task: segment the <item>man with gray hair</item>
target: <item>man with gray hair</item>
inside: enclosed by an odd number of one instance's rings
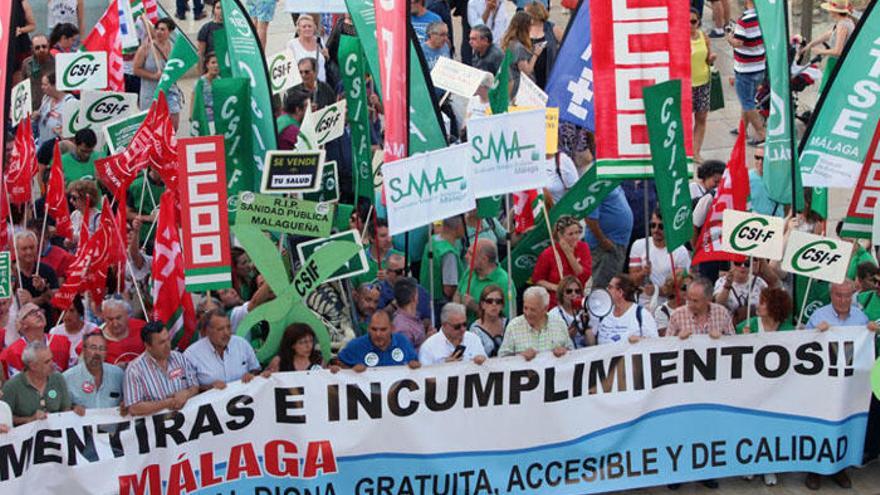
[[[46,345],[52,353],[54,365],[57,371],[63,371],[67,369],[70,359],[70,342],[65,335],[46,335],[46,318],[44,310],[31,302],[22,305],[17,314],[15,324],[20,338],[0,353],[0,362],[6,377],[11,377],[24,370],[23,354],[27,345],[33,342],[40,342]]]
[[[493,35],[491,30],[486,26],[482,24],[471,28],[468,43],[472,50],[473,54],[471,65],[475,68],[488,72],[495,75],[503,62],[504,55],[499,48],[493,41]]]
[[[53,310],[49,303],[55,290],[59,287],[56,273],[45,263],[37,264],[38,239],[35,233],[26,230],[16,233],[15,238],[18,268],[20,271],[21,279],[17,293],[19,300],[22,304],[32,302],[40,307],[50,314]]]
[[[515,318],[508,324],[498,355],[500,357],[520,354],[528,361],[534,358],[538,352],[552,351],[555,356],[560,357],[566,354],[568,350],[573,349],[573,344],[565,324],[560,318],[548,318],[549,294],[546,289],[540,286],[532,286],[525,290],[523,297],[523,314]]]
[[[454,303],[448,303],[443,308],[440,315],[441,324],[440,331],[428,338],[422,345],[419,351],[419,361],[423,366],[457,361],[472,361],[476,364],[481,364],[486,360],[487,356],[480,338],[474,333],[467,331],[466,309],[462,304]]]
[[[496,285],[504,289],[508,288],[508,274],[498,263],[498,254],[495,242],[486,238],[479,238],[476,242],[476,249],[468,249],[466,256],[467,266],[473,266],[473,276],[469,270],[464,270],[460,279],[454,301],[465,305],[468,310],[468,321],[471,322],[476,319],[476,313],[478,309],[478,302],[483,290],[490,285]],[[505,314],[510,315],[510,299],[515,299],[515,294],[513,298],[507,298],[508,306],[505,310]]]
[[[447,58],[451,58],[449,42],[449,29],[445,22],[438,20],[427,25],[425,37],[421,44],[422,50],[426,60],[429,70],[433,69],[439,58],[443,57]]]
[[[102,330],[107,343],[107,350],[105,362],[123,367],[129,362],[135,359],[144,351],[145,347],[140,335],[146,321],[130,318],[131,308],[125,300],[108,297],[102,303],[102,316],[105,322]]]
[[[686,305],[678,308],[670,314],[669,323],[666,332],[666,336],[677,336],[683,340],[694,334],[707,334],[713,338],[718,338],[722,335],[734,335],[734,329],[730,313],[726,307],[712,302],[714,283],[702,277],[698,277],[688,284],[686,295]]]
[[[3,386],[3,393],[2,400],[9,405],[13,415],[13,425],[16,426],[47,418],[47,414],[51,413],[67,411],[71,409],[71,401],[65,381],[60,373],[54,370],[52,352],[44,342],[40,340],[29,342],[22,354],[25,368],[23,372],[16,375]]]

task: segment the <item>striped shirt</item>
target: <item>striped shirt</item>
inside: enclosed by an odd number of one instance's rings
[[[548,317],[543,327],[538,329],[532,328],[523,314],[512,319],[508,325],[501,345],[498,352],[499,357],[509,356],[523,352],[531,348],[539,352],[549,351],[559,347],[564,347],[570,350],[574,348],[565,324],[561,319]]]
[[[765,70],[765,49],[760,28],[757,14],[755,9],[747,9],[737,21],[733,34],[734,38],[743,42],[742,46],[734,48],[734,71],[740,73],[753,73]]]
[[[730,313],[724,306],[714,303],[709,303],[709,312],[698,320],[690,309],[686,305],[678,308],[673,311],[669,319],[669,324],[666,331],[666,336],[677,336],[682,333],[688,332],[693,335],[706,335],[714,331],[716,331],[724,335],[734,335],[734,329]]]
[[[167,361],[167,369],[162,369],[147,350],[127,365],[124,380],[124,403],[127,408],[139,402],[164,400],[177,392],[198,384],[194,371],[187,363],[185,356],[181,352],[171,351]]]

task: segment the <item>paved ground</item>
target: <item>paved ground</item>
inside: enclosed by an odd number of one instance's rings
[[[712,47],[719,56],[716,64],[723,76],[726,107],[710,114],[706,138],[702,154],[704,158],[713,158],[726,161],[736,138],[728,132],[739,124],[739,106],[732,86],[726,83],[732,75],[732,57],[730,48],[723,40],[712,40]],[[698,484],[685,485],[674,493],[686,495],[714,493],[720,495],[758,494],[789,495],[815,493],[803,487],[804,474],[781,474],[779,484],[773,487],[766,487],[759,477],[751,481],[735,478],[721,480],[721,487],[717,490],[710,490]],[[828,479],[823,484],[821,493],[847,493],[853,495],[871,495],[880,494],[880,463],[875,463],[864,469],[853,469],[849,470],[854,485],[852,490],[842,490]],[[272,53],[281,50],[293,34],[293,25],[289,14],[283,11],[283,2],[279,1],[274,21],[269,25],[267,53]],[[842,217],[849,202],[849,191],[832,189],[829,207],[830,215],[829,230]],[[569,13],[554,3],[551,13],[552,20],[562,26],[568,25]],[[194,40],[201,22],[188,21],[178,21],[182,29]],[[818,87],[814,86],[801,95],[801,104],[810,106],[816,101]],[[827,17],[817,12],[814,32],[822,32],[826,27]],[[635,491],[644,494],[672,494],[665,486]],[[180,83],[186,94],[190,94],[194,81],[194,74],[190,74]],[[173,0],[159,0],[169,12],[173,12]],[[456,25],[456,46],[460,46],[461,29]],[[704,20],[704,25],[709,25],[711,18],[707,15]],[[792,25],[799,26],[799,19],[795,17]],[[188,104],[182,116],[189,115]],[[513,11],[513,4],[507,2],[507,6]],[[798,130],[803,133],[803,126]]]

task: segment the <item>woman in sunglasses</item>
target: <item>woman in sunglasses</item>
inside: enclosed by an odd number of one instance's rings
[[[550,309],[557,305],[557,291],[560,280],[564,277],[570,275],[576,277],[584,286],[592,274],[592,259],[589,245],[583,241],[583,228],[576,218],[569,215],[563,215],[558,218],[554,226],[555,252],[552,245],[547,247],[538,257],[531,278],[534,284],[546,288],[550,296]]]
[[[582,334],[578,330],[577,320],[579,317],[578,312],[582,308],[584,291],[582,282],[573,276],[566,276],[559,282],[556,295],[558,304],[548,312],[548,317],[561,319],[569,330],[569,334],[576,348],[585,347],[586,343]]]
[[[471,325],[469,330],[479,336],[488,357],[495,357],[502,342],[507,320],[502,314],[505,304],[503,289],[497,285],[489,285],[482,292],[479,299],[478,318]]]

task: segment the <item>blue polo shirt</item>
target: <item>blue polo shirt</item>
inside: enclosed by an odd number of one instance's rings
[[[843,319],[840,316],[834,309],[832,305],[828,304],[815,310],[810,317],[806,325],[807,330],[815,328],[823,321],[828,323],[831,327],[850,326],[860,326],[869,324],[869,319],[861,309],[854,305],[850,307],[850,312],[847,318]]]
[[[87,409],[98,408],[109,408],[118,407],[123,397],[123,387],[124,373],[122,369],[117,366],[106,363],[103,364],[103,373],[101,387],[96,390],[94,378],[82,361],[62,374],[66,383],[73,405],[80,405]]]
[[[618,245],[628,246],[633,226],[633,215],[623,189],[619,186],[608,194],[600,204],[588,217],[598,221],[600,228],[607,238]],[[590,229],[586,227],[584,239],[594,251],[598,247],[598,241],[593,235]]]
[[[232,335],[224,351],[223,356],[219,356],[208,338],[201,338],[193,344],[188,347],[184,353],[188,364],[192,369],[197,378],[199,385],[205,387],[210,386],[217,381],[228,383],[240,380],[247,372],[260,370],[260,366],[252,347],[245,339],[236,335]]]
[[[339,352],[338,357],[345,365],[352,367],[359,364],[363,364],[370,367],[403,365],[413,360],[417,360],[418,356],[411,342],[402,334],[393,333],[391,337],[391,343],[384,351],[375,346],[370,339],[369,334],[358,337],[352,340]]]

